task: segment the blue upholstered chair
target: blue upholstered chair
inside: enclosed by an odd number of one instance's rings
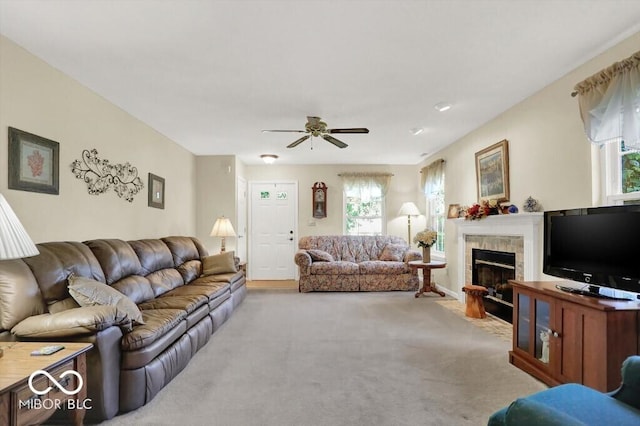
[[[536,393],[527,397],[518,399],[508,406],[494,413],[489,419],[488,426],[500,426],[504,425],[523,426],[571,426],[575,425],[604,426],[614,425],[619,426],[640,426],[640,356],[631,356],[625,360],[622,366],[622,384],[618,389],[610,393],[603,393],[579,384],[565,384]]]

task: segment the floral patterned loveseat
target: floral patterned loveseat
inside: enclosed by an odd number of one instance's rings
[[[302,237],[299,241],[299,249],[295,256],[295,262],[299,268],[299,292],[324,291],[415,291],[419,285],[417,270],[409,267],[407,262],[422,259],[421,253],[415,250],[411,250],[406,241],[397,236],[312,236]]]

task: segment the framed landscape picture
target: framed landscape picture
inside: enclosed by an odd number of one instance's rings
[[[499,201],[505,201],[509,200],[509,170],[508,147],[508,142],[506,139],[475,153],[478,201],[493,199]]]
[[[165,185],[165,179],[155,175],[149,172],[148,177],[148,206],[161,209],[164,209]]]
[[[8,188],[25,191],[45,193],[59,195],[59,143],[9,126],[8,133]]]

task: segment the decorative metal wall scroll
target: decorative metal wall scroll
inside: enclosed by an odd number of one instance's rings
[[[99,195],[113,188],[118,196],[132,203],[134,197],[144,186],[142,181],[138,176],[137,168],[128,163],[120,164],[110,164],[108,160],[100,160],[96,149],[82,151],[82,160],[75,160],[71,165],[72,171],[76,178],[85,180],[83,181],[87,183],[89,195]]]

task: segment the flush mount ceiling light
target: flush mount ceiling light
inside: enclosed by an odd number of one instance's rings
[[[434,107],[437,111],[442,112],[449,110],[451,108],[451,104],[450,104],[446,102],[441,102],[435,105],[434,106]]]
[[[260,156],[266,164],[273,164],[278,157],[277,155],[271,154],[264,154]]]
[[[414,128],[410,129],[410,131],[414,136],[416,136],[424,132],[425,129],[423,128]]]

